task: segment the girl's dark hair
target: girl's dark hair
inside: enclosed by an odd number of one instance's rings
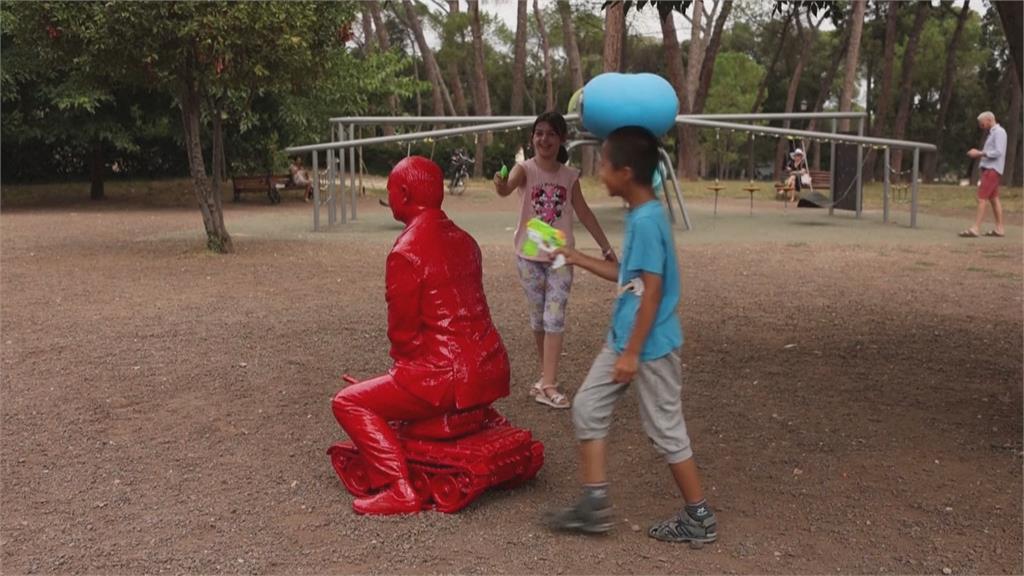
[[[532,128],[531,133],[535,132],[538,124],[542,123],[546,123],[564,140],[568,138],[568,129],[566,120],[561,114],[555,111],[548,111],[539,115],[535,121]],[[569,155],[567,150],[564,145],[560,145],[557,157],[558,162],[564,164],[568,161]]]

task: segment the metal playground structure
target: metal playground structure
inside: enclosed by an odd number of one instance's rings
[[[326,163],[327,179],[326,191],[321,185],[319,178],[314,178],[313,231],[321,231],[321,208],[326,204],[328,226],[357,219],[356,152],[360,147],[405,142],[423,141],[474,134],[522,129],[533,124],[536,116],[463,116],[441,117],[413,116],[394,117],[382,116],[331,117],[331,142],[288,147],[287,154],[312,153],[312,172],[319,175],[321,152]],[[860,218],[862,210],[862,171],[865,149],[871,147],[882,151],[884,164],[883,197],[883,222],[888,222],[890,214],[890,154],[892,149],[910,150],[913,154],[910,185],[910,228],[916,228],[918,208],[918,175],[921,151],[937,151],[933,144],[864,136],[865,112],[801,112],[797,113],[723,114],[677,115],[675,124],[688,124],[696,127],[750,133],[755,135],[826,142],[830,144],[830,171],[835,174],[836,144],[857,145],[857,168],[854,185],[856,217]],[[671,156],[662,148],[662,169],[666,175],[664,199],[673,225],[677,220],[672,203],[674,199],[685,230],[692,229],[681,186],[676,176]],[[356,139],[356,126],[424,125],[450,125],[454,127]],[[761,122],[777,120],[806,120],[810,119],[831,120],[831,132],[813,131],[759,125],[744,122]],[[599,145],[600,141],[585,132],[579,132],[576,138],[566,143],[566,148],[571,150],[577,147]],[[838,133],[839,119],[857,120],[857,134]],[[566,114],[565,119],[572,125],[579,125],[579,114]],[[830,216],[835,206],[832,202],[828,206]]]

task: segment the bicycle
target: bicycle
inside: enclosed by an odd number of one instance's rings
[[[453,155],[450,162],[453,172],[448,185],[448,194],[457,196],[464,194],[466,187],[466,183],[469,177],[469,166],[474,165],[474,160],[468,157],[462,149],[457,149]]]

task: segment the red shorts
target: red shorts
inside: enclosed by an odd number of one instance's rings
[[[980,200],[988,200],[998,198],[998,190],[1000,178],[1000,174],[996,171],[992,169],[982,169],[981,176],[977,191],[977,198]]]

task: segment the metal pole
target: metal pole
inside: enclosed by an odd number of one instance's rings
[[[345,212],[345,171],[347,167],[345,163],[345,149],[339,147],[338,152],[338,162],[341,167],[341,171],[338,175],[338,201],[341,205],[341,211]],[[345,141],[345,126],[342,124],[338,124],[338,139],[334,141],[342,142]],[[353,220],[355,219],[355,212],[352,212],[350,215]]]
[[[527,120],[521,120],[473,126],[469,126],[419,132],[413,132],[388,136],[366,138],[357,141],[353,140],[345,142],[338,141],[326,143],[290,147],[285,150],[290,153],[300,153],[315,150],[324,150],[330,148],[346,148],[352,146],[364,146],[421,140],[428,138],[440,138],[459,135],[518,128],[532,125],[534,118]]]
[[[315,176],[313,179],[314,191],[314,204],[313,223],[314,231],[319,231],[319,222],[320,216],[319,212],[320,208],[320,188],[319,177]],[[317,151],[313,151],[312,167],[314,174],[319,175],[319,170],[318,157],[319,153]]]
[[[883,222],[887,224],[889,217],[889,212],[890,208],[889,204],[890,184],[890,149],[886,147],[883,154],[884,163],[883,166],[884,171],[883,188]]]
[[[678,182],[672,161],[665,150],[661,148],[661,154],[668,169],[668,173],[673,183],[673,188],[677,203],[683,218],[685,230],[689,231],[693,228],[683,199],[683,195]]]
[[[829,206],[829,216],[834,215],[834,205],[836,198],[835,181],[836,169],[836,141],[832,140],[830,143],[830,167],[832,187],[832,200]],[[831,119],[831,131],[834,136],[837,132],[838,126],[836,119]]]
[[[389,116],[355,116],[333,117],[328,120],[333,123],[370,125],[435,124],[484,124],[493,122],[528,121],[532,124],[536,116],[403,116],[399,117]],[[839,118],[854,119],[867,116],[865,112],[793,112],[789,113],[759,113],[753,114],[743,113],[704,114],[681,115],[677,117],[708,120],[743,120],[747,121],[764,120],[779,120],[834,119]],[[565,119],[570,122],[579,120],[579,114],[565,114]]]
[[[919,165],[920,149],[914,148],[911,189],[911,213],[910,224],[911,228],[916,228],[918,201],[918,173]]]
[[[349,153],[350,181],[351,220],[356,220],[357,204],[357,193],[355,181],[357,168],[355,160],[355,147],[350,147],[348,151]],[[355,140],[354,133],[354,124],[349,124],[348,139]]]
[[[707,128],[719,128],[729,130],[748,132],[752,131],[761,135],[775,135],[806,139],[816,139],[826,141],[839,141],[846,144],[867,145],[886,145],[899,148],[910,149],[917,147],[924,151],[934,151],[938,149],[932,144],[906,140],[897,140],[882,138],[793,129],[785,129],[768,126],[752,125],[748,124],[697,119],[683,116],[677,116],[677,123],[687,124]]]
[[[695,126],[757,133],[763,135],[774,135],[830,141],[840,140],[849,144],[882,145],[910,149],[916,147],[924,151],[935,151],[936,147],[929,143],[851,135],[840,135],[833,133],[813,131],[775,128],[775,127],[709,120],[678,115],[675,122]],[[300,153],[331,148],[355,146],[362,146],[438,138],[475,133],[513,129],[532,125],[534,118],[490,124],[411,133],[382,137],[375,137],[345,142],[334,142],[290,147],[285,150],[289,153]]]
[[[328,169],[327,167],[328,177],[328,218],[329,226],[333,226],[336,221],[336,212],[335,183],[334,178],[335,174],[334,157],[334,150],[328,150],[327,155]],[[313,176],[319,181],[319,172]],[[344,207],[342,210],[342,220],[344,223]]]
[[[335,166],[335,159],[334,150],[327,150],[328,166],[328,184],[329,196],[328,201],[329,211],[329,224],[332,225],[337,221],[336,211],[336,188],[334,184]],[[332,141],[335,137],[336,127],[333,123],[331,126],[331,135]],[[344,224],[345,219],[344,210],[342,206],[342,214],[341,219]],[[319,181],[319,173],[314,175]]]
[[[855,185],[856,187],[856,208],[855,217],[860,219],[863,207],[862,188],[863,147],[858,145],[857,152],[857,168]],[[863,137],[864,131],[864,117],[858,118],[858,136]]]
[[[675,214],[668,192],[667,172],[663,171],[666,175],[662,180],[661,185],[663,198],[667,207],[670,221],[670,223],[674,225],[676,221]],[[658,166],[660,171],[663,161],[659,159]]]

